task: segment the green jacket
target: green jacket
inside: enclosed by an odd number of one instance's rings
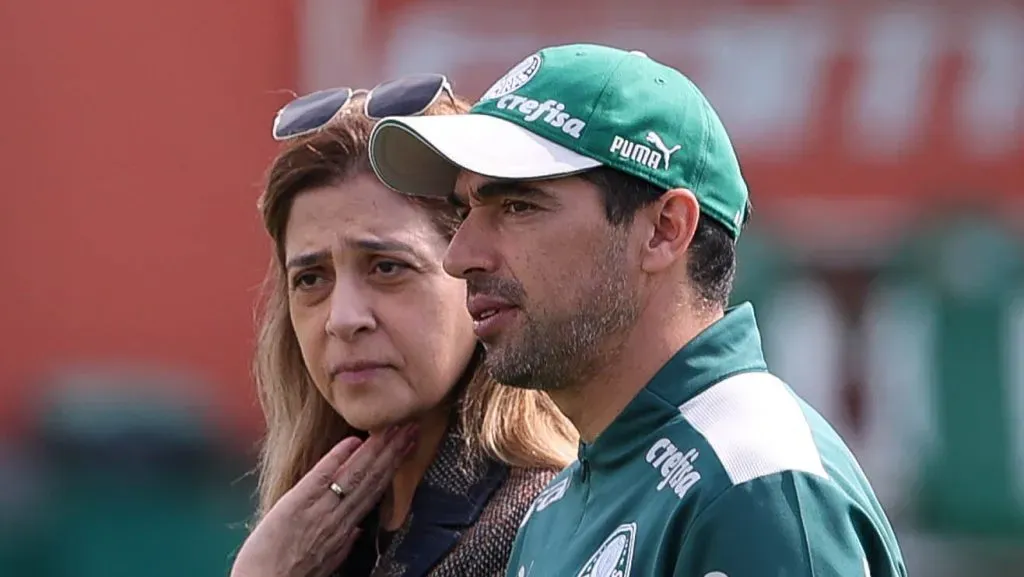
[[[748,304],[734,308],[675,355],[592,444],[580,444],[579,457],[540,493],[521,525],[507,572],[507,577],[862,577],[906,577],[905,566],[893,531],[868,482],[848,448],[826,421],[795,395],[785,383],[767,371],[752,307]]]

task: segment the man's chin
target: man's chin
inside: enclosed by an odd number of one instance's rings
[[[486,355],[485,360],[485,366],[491,377],[501,385],[523,389],[543,389],[536,381],[534,373],[530,370],[529,363],[522,361],[520,355],[516,354],[507,347],[498,345],[489,347],[485,346]]]
[[[519,331],[510,326],[499,332],[486,335],[486,337],[478,337],[478,339],[483,346],[485,352],[488,357],[500,358],[509,355],[516,355],[519,347],[518,336]]]

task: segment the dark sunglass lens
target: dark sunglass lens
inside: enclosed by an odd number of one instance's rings
[[[382,118],[388,116],[409,116],[419,114],[429,107],[436,97],[445,81],[445,77],[437,74],[418,74],[408,76],[392,81],[381,84],[372,91],[372,95],[366,106],[366,114],[373,118]]]
[[[323,126],[347,103],[351,96],[352,92],[350,88],[337,88],[315,92],[296,99],[286,105],[280,112],[274,126],[274,138],[285,138],[314,130]]]

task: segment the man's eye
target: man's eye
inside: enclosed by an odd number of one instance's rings
[[[513,214],[528,212],[535,208],[533,205],[524,201],[513,200],[509,200],[504,203],[505,212]]]
[[[459,220],[465,220],[468,216],[470,207],[453,195],[448,198],[449,205],[454,209],[456,216]]]

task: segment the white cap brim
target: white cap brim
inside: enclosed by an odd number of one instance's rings
[[[506,120],[483,114],[388,117],[381,120],[374,129],[369,143],[371,164],[379,179],[390,188],[405,194],[424,196],[450,196],[461,169],[491,178],[506,180],[537,180],[571,175],[602,165],[598,161],[579,154]]]

